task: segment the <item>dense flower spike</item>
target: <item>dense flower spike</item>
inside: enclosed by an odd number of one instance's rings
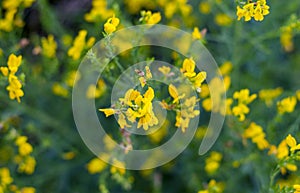
[[[9,98],[12,100],[16,99],[19,103],[21,102],[20,98],[24,96],[24,93],[22,89],[22,84],[18,77],[15,75],[18,70],[20,65],[21,65],[22,60],[22,56],[17,56],[13,54],[12,53],[9,57],[7,64],[8,67],[0,67],[0,69],[2,73],[4,76],[8,77],[8,80],[9,84],[6,88],[9,93]]]
[[[239,20],[244,17],[245,21],[250,21],[252,17],[253,18],[257,21],[262,21],[264,18],[264,16],[269,14],[269,11],[270,7],[266,4],[266,0],[258,0],[255,2],[251,2],[251,1],[247,3],[241,7],[238,4],[236,14]]]

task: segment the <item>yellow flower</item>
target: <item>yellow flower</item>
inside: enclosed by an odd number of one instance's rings
[[[124,175],[126,171],[125,167],[125,163],[120,161],[116,159],[113,160],[113,165],[111,167],[110,172],[113,174],[118,173],[122,175]]]
[[[107,117],[112,115],[115,114],[115,110],[111,108],[107,109],[99,109],[99,111],[104,112],[106,116]]]
[[[284,140],[278,145],[276,157],[279,159],[282,159],[288,156],[289,154],[288,146],[287,145],[286,140]]]
[[[73,45],[68,51],[68,56],[72,57],[73,60],[78,60],[81,56],[82,51],[86,48],[90,48],[95,40],[95,38],[93,37],[90,38],[86,44],[86,41],[87,31],[85,30],[80,30],[77,36],[74,40]]]
[[[18,70],[18,69],[21,64],[22,60],[22,56],[17,56],[19,57],[15,56],[17,55],[11,54],[8,59],[8,60],[7,64],[10,71],[10,73],[14,75]]]
[[[8,168],[6,167],[2,167],[4,168],[0,168],[0,182],[1,182],[0,184],[6,186],[12,183],[13,182],[13,178],[10,176],[10,172]]]
[[[192,35],[193,39],[198,40],[204,39],[203,38],[203,37],[201,33],[200,32],[198,27],[194,27],[194,29],[192,33]]]
[[[300,193],[300,185],[298,184],[294,184],[296,185],[293,185],[294,190],[295,189],[294,193]]]
[[[4,76],[8,76],[9,72],[8,68],[6,67],[0,67],[0,69],[2,73]]]
[[[212,151],[210,155],[205,161],[205,170],[208,174],[212,174],[216,172],[220,166],[220,161],[221,163],[222,157],[223,157],[221,153],[213,151],[213,153]]]
[[[199,4],[199,9],[202,14],[209,14],[211,11],[211,5],[208,3],[210,2],[204,1]]]
[[[35,188],[31,187],[24,187],[21,189],[21,193],[35,193],[36,192]]]
[[[107,166],[107,164],[98,158],[95,158],[91,160],[86,166],[87,169],[90,174],[92,174],[101,173]]]
[[[17,13],[17,9],[8,9],[5,13],[5,15],[4,19],[0,19],[0,30],[2,30],[8,32],[12,31],[13,27],[15,14]],[[12,2],[11,0],[10,2]]]
[[[107,1],[105,0],[93,0],[92,3],[92,8],[89,13],[85,14],[85,16],[84,17],[86,21],[91,22],[96,22],[102,19],[106,19],[113,14],[113,10],[111,9],[107,9]]]
[[[238,99],[238,102],[241,103],[246,104],[246,105],[250,103],[255,99],[257,98],[257,95],[256,94],[252,94],[251,96],[249,95],[250,93],[249,89],[241,89],[243,90],[237,91],[233,94],[233,98],[236,99]]]
[[[159,67],[158,70],[163,74],[166,76],[169,75],[169,74],[171,70],[171,68],[166,66],[161,66],[163,67]]]
[[[183,72],[186,77],[193,77],[197,74],[194,72],[195,68],[195,61],[191,58],[187,59],[186,58],[183,62],[183,65],[181,69],[180,68],[181,72]]]
[[[274,89],[264,89],[259,91],[259,98],[264,101],[265,101],[265,102],[267,106],[271,106],[273,102],[273,100],[277,97],[283,92],[282,88],[278,88]]]
[[[31,144],[27,143],[22,143],[24,144],[19,145],[19,149],[18,150],[20,155],[23,156],[29,155],[33,150],[33,146],[32,148]]]
[[[113,17],[109,18],[104,25],[104,30],[107,35],[108,35],[114,32],[115,30],[116,32],[116,29],[120,22],[120,20],[113,15]]]
[[[222,76],[223,74],[223,76],[229,74],[232,70],[233,65],[232,64],[230,61],[227,61],[225,62],[221,65],[219,69]]]
[[[250,110],[245,104],[239,103],[241,104],[237,104],[239,105],[233,107],[232,110],[233,115],[239,117],[240,122],[241,121],[244,121],[245,119],[245,114],[247,114],[251,111]]]
[[[18,172],[23,173],[29,174],[29,175],[33,173],[35,169],[36,164],[36,160],[32,157],[30,156],[26,156],[24,160],[20,163],[19,162]]]
[[[251,138],[253,143],[255,143],[260,150],[262,150],[266,149],[270,146],[268,142],[265,138],[265,134],[262,127],[253,122],[252,122],[248,128],[244,131],[243,137],[247,138]]]
[[[178,91],[176,87],[174,85],[170,84],[168,88],[169,93],[173,99],[173,103],[178,103],[180,99],[184,98],[185,94],[183,94],[179,96]]]
[[[290,151],[293,152],[296,150],[300,150],[300,144],[297,144],[297,142],[295,138],[289,134],[286,138],[286,142],[289,147],[290,147]]]
[[[43,55],[44,55],[49,58],[54,58],[56,54],[57,45],[54,39],[54,36],[49,34],[47,38],[43,37],[41,41],[42,45],[42,51]]]
[[[277,109],[279,113],[280,114],[289,113],[293,112],[295,107],[297,103],[297,100],[295,96],[291,96],[293,97],[289,97],[282,99],[283,100],[277,102]]]
[[[67,89],[60,84],[56,82],[57,83],[54,83],[52,87],[52,91],[55,95],[63,97],[66,97],[64,98],[68,97],[69,92],[68,89]]]
[[[141,14],[142,18],[141,16],[140,21],[142,21],[146,23],[146,24],[150,24],[151,25],[159,23],[161,19],[161,14],[159,12],[153,13],[150,11],[143,11],[145,10],[141,11]]]
[[[259,0],[255,3],[251,2],[251,3],[244,4],[242,8],[239,6],[237,6],[237,10],[236,14],[239,20],[243,17],[245,17],[245,21],[250,21],[252,17],[257,21],[262,21],[264,18],[264,16],[269,14],[269,8],[271,8],[267,5],[265,0]]]
[[[215,18],[215,23],[220,26],[229,26],[232,22],[232,21],[231,17],[226,14],[222,13],[220,13],[216,15]]]

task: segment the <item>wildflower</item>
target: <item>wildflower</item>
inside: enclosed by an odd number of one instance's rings
[[[97,83],[97,85],[91,84],[87,89],[86,93],[86,97],[89,99],[93,99],[101,97],[105,92],[106,88],[106,85],[103,79],[99,79]]]
[[[41,41],[42,43],[42,51],[43,55],[44,55],[49,58],[54,58],[56,53],[57,45],[54,39],[54,36],[49,34],[47,38],[43,37]]]
[[[218,183],[213,179],[211,180],[210,180],[208,184],[206,189],[205,190],[201,190],[197,192],[200,193],[208,193],[212,192],[217,193],[222,193],[224,189],[224,187],[223,183],[218,182]]]
[[[89,13],[85,14],[84,17],[86,21],[91,22],[95,22],[99,20],[100,19],[106,19],[111,15],[113,14],[113,10],[107,8],[107,1],[105,0],[93,0],[92,3],[92,7]]]
[[[251,96],[249,95],[250,93],[249,89],[243,89],[239,91],[236,91],[233,96],[234,99],[238,99],[238,103],[248,104],[252,102],[255,98],[256,100],[257,95],[256,94],[252,94]]]
[[[278,145],[276,157],[279,159],[282,159],[288,156],[289,154],[289,150],[287,145],[286,140],[284,140]]]
[[[86,166],[87,169],[90,174],[101,173],[107,166],[107,164],[98,158],[95,158],[91,160]]]
[[[223,75],[224,76],[229,74],[232,70],[232,66],[233,66],[231,62],[229,61],[224,62],[222,65],[221,65],[219,69],[222,76]]]
[[[74,40],[73,42],[73,46],[68,50],[68,56],[72,57],[73,60],[78,60],[81,56],[82,52],[85,48],[89,48],[94,44],[95,40],[95,38],[94,37],[88,38],[90,39],[86,42],[87,31],[85,30],[80,30],[77,36]]]
[[[213,151],[213,153],[212,151],[210,155],[205,161],[205,170],[208,174],[212,174],[216,172],[220,166],[220,161],[221,161],[223,156],[222,155],[221,153]]]
[[[187,59],[186,58],[183,62],[182,68],[180,69],[183,74],[191,81],[198,92],[202,91],[201,90],[201,85],[204,81],[206,78],[206,72],[199,72],[197,75],[195,71],[194,73],[195,67],[196,65],[194,60],[191,58]]]
[[[208,3],[210,2],[204,1],[199,4],[199,9],[202,14],[209,14],[211,11],[211,5]]]
[[[122,175],[124,175],[126,171],[125,167],[125,163],[120,161],[116,159],[113,160],[113,165],[111,167],[110,172],[113,174],[118,173]]]
[[[284,29],[280,36],[280,42],[283,48],[286,52],[291,52],[294,48],[293,38],[293,34],[291,28],[284,28]]]
[[[166,76],[168,76],[171,70],[171,68],[166,66],[161,66],[163,67],[159,67],[158,70],[163,74]]]
[[[252,122],[248,128],[244,131],[243,137],[247,138],[251,138],[253,143],[255,143],[260,150],[267,149],[269,147],[269,143],[268,142],[265,138],[265,133],[263,131],[262,127],[253,122]]]
[[[290,151],[293,152],[296,150],[300,150],[300,144],[297,144],[297,142],[295,138],[289,134],[286,138],[286,142],[289,147],[290,147]]]
[[[35,188],[31,187],[24,187],[21,189],[21,193],[35,193],[36,192]]]
[[[55,95],[60,96],[65,98],[68,97],[69,93],[68,89],[67,89],[57,82],[55,82],[52,87],[52,91]]]
[[[277,102],[277,109],[279,113],[280,114],[289,113],[293,112],[297,102],[297,100],[295,96],[291,96],[293,97],[289,97],[282,99],[283,100]]]
[[[236,15],[238,16],[238,20],[240,20],[243,16],[245,19],[245,21],[250,21],[252,17],[253,18],[257,21],[262,21],[264,18],[264,16],[269,14],[269,9],[270,7],[266,4],[266,0],[258,0],[257,2],[253,2],[247,3],[241,8],[240,6],[237,6],[237,11]]]
[[[141,15],[142,17],[140,18],[140,22],[141,21],[147,24],[151,24],[151,25],[159,23],[161,19],[161,14],[159,12],[153,13],[150,11],[143,11],[145,10],[141,11]]]
[[[201,33],[200,32],[198,27],[194,27],[194,29],[192,33],[192,35],[193,39],[198,40],[204,39],[203,38],[203,37]]]
[[[183,94],[179,96],[178,92],[175,86],[171,84],[170,84],[168,88],[169,93],[173,99],[173,103],[178,103],[180,99],[184,98],[185,96],[184,92]]]
[[[251,111],[250,110],[246,105],[241,103],[242,104],[238,104],[238,105],[233,107],[232,110],[232,112],[234,116],[239,117],[240,122],[241,121],[244,121],[245,119],[245,114],[247,114]]]
[[[293,185],[294,190],[295,189],[294,193],[300,193],[300,185],[298,184],[294,184],[296,185]]]
[[[109,18],[104,25],[104,30],[107,35],[109,35],[115,31],[116,31],[116,29],[120,22],[120,20],[113,15],[113,17]]]
[[[10,176],[10,172],[8,168],[6,167],[2,167],[4,168],[0,168],[0,182],[1,182],[0,184],[5,187],[13,182],[13,178]]]
[[[5,88],[8,90],[9,94],[9,98],[12,100],[16,99],[20,104],[20,97],[24,97],[24,93],[22,89],[22,84],[16,75],[15,75],[18,70],[20,65],[21,65],[22,60],[22,56],[17,56],[13,54],[11,54],[8,59],[7,66],[9,67],[1,67],[0,69],[3,75],[9,78],[8,79],[9,85]]]
[[[29,175],[33,173],[35,169],[36,164],[36,160],[31,156],[26,156],[22,161],[17,164],[19,164],[18,171],[18,172],[23,173],[29,174]]]
[[[216,15],[215,18],[215,23],[220,26],[229,26],[232,22],[231,16],[230,18],[227,14],[221,13],[220,13]]]
[[[274,89],[264,89],[259,91],[259,98],[265,102],[267,106],[271,106],[273,102],[273,100],[277,97],[283,92],[282,88],[278,88]]]
[[[2,30],[8,32],[12,31],[13,27],[15,14],[17,13],[17,9],[8,9],[5,14],[4,19],[0,19],[0,30]]]

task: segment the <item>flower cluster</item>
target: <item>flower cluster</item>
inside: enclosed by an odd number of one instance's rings
[[[269,143],[265,138],[265,134],[262,127],[253,122],[249,125],[249,126],[244,132],[243,137],[251,139],[253,143],[255,143],[260,150],[263,150],[269,148]]]
[[[13,54],[12,53],[9,57],[7,64],[8,67],[0,67],[0,69],[3,75],[8,78],[9,85],[6,88],[9,93],[9,98],[12,100],[16,99],[20,104],[20,97],[24,97],[24,93],[22,89],[22,84],[20,80],[16,75],[16,71],[17,72],[22,61],[22,56],[17,56]]]
[[[260,100],[263,100],[268,107],[269,107],[273,104],[273,100],[275,99],[282,94],[283,90],[282,88],[278,88],[274,89],[264,89],[260,90],[258,95]]]
[[[253,2],[251,1],[242,6],[242,9],[238,4],[237,8],[237,12],[238,20],[240,20],[243,16],[245,19],[245,21],[250,21],[252,17],[253,18],[257,21],[262,21],[264,18],[264,16],[269,14],[269,10],[271,8],[266,4],[266,0],[259,0],[255,2]]]
[[[232,108],[232,111],[233,115],[239,117],[240,122],[245,120],[245,114],[247,114],[251,111],[250,110],[247,105],[251,103],[255,98],[256,100],[257,95],[255,94],[250,95],[250,93],[249,89],[243,89],[239,91],[236,91],[233,96],[234,99],[238,100],[238,104]]]
[[[283,100],[277,102],[277,107],[279,114],[289,113],[293,112],[295,107],[297,103],[297,100],[295,96],[291,96],[293,97],[289,97],[282,99]]]
[[[83,50],[89,48],[93,46],[95,42],[95,38],[94,37],[90,37],[86,43],[86,37],[88,33],[86,30],[80,30],[77,36],[74,40],[73,45],[68,51],[68,56],[70,56],[73,60],[77,60],[81,57]]]
[[[18,170],[18,171],[22,173],[31,174],[34,172],[35,168],[36,162],[35,158],[30,155],[32,153],[33,149],[32,145],[27,142],[27,137],[25,136],[19,136],[15,141],[15,143],[18,147],[18,151],[19,155],[15,156],[15,160],[14,161],[19,165]]]
[[[159,12],[153,13],[150,11],[141,11],[141,19],[140,17],[139,21],[146,24],[157,24],[161,19],[161,14]]]
[[[120,22],[120,20],[113,15],[113,17],[109,18],[104,25],[104,32],[107,34],[105,35],[109,35],[115,31],[116,31],[116,29]]]
[[[180,69],[181,71],[184,75],[186,77],[190,80],[197,91],[197,92],[201,92],[201,85],[204,81],[206,78],[206,72],[203,71],[198,73],[195,72],[195,68],[196,64],[193,58],[188,58],[183,61],[182,68]]]
[[[2,8],[6,9],[5,10],[5,15],[3,19],[0,19],[0,30],[8,32],[12,31],[14,26],[18,27],[22,27],[24,26],[24,22],[22,20],[19,16],[16,16],[19,7],[24,8],[32,7],[30,6],[36,1],[34,0],[19,0],[15,1],[6,0],[2,1]]]
[[[106,116],[109,116],[116,113],[118,114],[118,122],[120,126],[122,129],[126,127],[130,127],[132,126],[128,124],[128,121],[132,123],[134,123],[138,121],[137,128],[143,127],[145,131],[146,130],[150,129],[148,128],[150,127],[158,124],[158,120],[153,111],[152,101],[154,98],[154,90],[150,87],[148,87],[148,89],[143,95],[138,91],[133,89],[129,89],[125,94],[124,98],[120,98],[119,101],[120,99],[121,108],[117,110],[118,109],[111,109],[113,108],[105,109],[100,109],[100,111],[104,112]]]
[[[214,152],[211,152],[209,157],[205,160],[205,171],[209,174],[213,174],[217,171],[220,166],[220,161],[221,163],[222,157],[223,157],[221,153],[213,151]]]
[[[106,19],[114,13],[112,9],[108,9],[107,6],[107,1],[105,0],[93,0],[92,3],[92,7],[89,13],[86,13],[84,17],[86,21],[91,22],[97,22],[97,21],[102,19]]]
[[[42,54],[47,57],[50,58],[55,58],[57,46],[57,44],[54,39],[54,36],[52,35],[48,35],[48,38],[44,37],[41,39],[42,49]]]

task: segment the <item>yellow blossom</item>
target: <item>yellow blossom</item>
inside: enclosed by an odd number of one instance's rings
[[[288,146],[287,145],[286,140],[284,140],[278,145],[276,157],[279,159],[282,159],[288,156],[289,154]]]
[[[199,9],[202,14],[209,14],[211,11],[211,5],[208,3],[210,2],[204,1],[199,4]]]
[[[289,113],[293,112],[297,102],[297,100],[295,96],[291,96],[293,97],[289,97],[282,99],[283,100],[277,102],[277,109],[279,113],[280,114]]]
[[[54,58],[56,54],[57,45],[54,39],[54,36],[50,34],[47,38],[43,37],[41,41],[42,45],[42,51],[43,55],[44,55],[49,58]]]
[[[0,168],[0,183],[1,181],[0,185],[1,183],[0,187],[2,185],[6,186],[12,183],[13,182],[13,178],[10,176],[10,172],[8,168],[6,167],[2,167],[4,168]]]
[[[14,19],[16,12],[17,14],[17,9],[8,9],[5,13],[4,19],[0,19],[0,30],[2,30],[8,32],[12,31],[13,29]],[[11,1],[9,2],[13,2],[15,1]]]
[[[107,164],[98,158],[95,158],[91,160],[86,166],[87,169],[90,174],[100,173],[106,168]]]
[[[289,134],[286,138],[286,142],[287,144],[290,148],[291,152],[294,152],[296,150],[300,150],[300,144],[297,144],[297,142],[295,138]]]
[[[25,157],[23,161],[20,164],[19,162],[18,172],[23,173],[29,174],[29,175],[33,173],[35,169],[36,164],[36,160],[32,157],[30,156],[26,156],[28,157]]]
[[[233,98],[236,99],[238,99],[239,104],[240,103],[247,104],[251,103],[255,98],[256,100],[257,95],[255,94],[249,95],[250,93],[249,89],[243,89],[239,91],[237,91],[233,94]]]
[[[265,138],[265,134],[262,127],[253,122],[252,122],[249,127],[245,130],[243,136],[246,138],[251,138],[253,143],[255,143],[260,150],[263,150],[268,148],[269,147],[269,143],[268,142]]]
[[[232,22],[232,18],[226,14],[224,13],[220,13],[216,15],[215,18],[215,23],[220,26],[229,26]]]
[[[213,153],[212,151],[210,155],[205,161],[205,170],[208,174],[212,174],[216,172],[220,166],[220,161],[221,161],[223,156],[222,155],[221,153],[213,151]]]
[[[223,75],[224,77],[224,75],[228,75],[232,70],[233,65],[232,64],[230,61],[227,61],[225,62],[221,65],[219,69],[222,76]]]
[[[106,19],[113,14],[113,10],[107,8],[107,1],[105,0],[93,0],[92,3],[92,7],[89,13],[85,14],[84,18],[85,18],[86,21],[91,22],[95,22],[99,20],[100,19]]]
[[[166,66],[161,66],[163,67],[159,67],[158,70],[163,74],[166,76],[169,75],[169,74],[171,70],[171,68]]]
[[[114,32],[115,30],[116,32],[116,29],[120,22],[120,20],[113,15],[113,17],[109,18],[104,25],[104,30],[107,35],[108,35]]]
[[[21,193],[35,193],[36,192],[35,188],[31,187],[24,187],[21,189]]]
[[[193,39],[198,40],[204,39],[203,38],[203,37],[201,33],[202,32],[200,32],[198,27],[194,27],[194,29],[192,33],[192,35]]]
[[[239,105],[233,107],[232,110],[233,115],[239,117],[240,122],[241,121],[244,121],[245,119],[245,114],[247,114],[251,111],[250,110],[245,104],[239,103],[241,104],[237,104]]]
[[[170,84],[168,88],[169,93],[173,99],[173,103],[178,103],[180,99],[184,98],[185,94],[183,94],[179,96],[178,91],[176,87],[174,85]]]
[[[99,111],[104,112],[106,116],[107,117],[112,115],[115,114],[115,110],[111,108],[107,109],[99,109]]]
[[[265,102],[267,106],[271,106],[273,102],[273,100],[277,97],[283,92],[282,88],[278,88],[274,89],[264,89],[259,91],[259,98],[264,101],[265,101]]]
[[[52,87],[52,92],[56,95],[61,96],[66,98],[66,96],[67,98],[69,93],[68,89],[67,89],[60,84],[56,82],[55,82]]]
[[[86,41],[87,31],[85,30],[80,30],[76,38],[75,38],[73,42],[73,46],[68,50],[68,56],[72,57],[73,60],[78,60],[81,56],[82,52],[85,48],[89,48],[92,46],[91,42],[92,44],[95,40],[94,36],[93,38],[92,36],[87,42],[89,42],[89,44],[86,43]]]

